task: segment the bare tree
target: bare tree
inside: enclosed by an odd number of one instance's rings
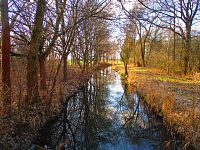
[[[43,26],[43,22],[44,18],[46,1],[44,0],[39,0],[37,3],[36,15],[35,15],[33,31],[31,36],[30,47],[28,52],[27,61],[28,59],[27,68],[27,97],[29,101],[29,102],[33,102],[37,99],[39,95],[38,86],[38,53],[41,39],[42,39]]]
[[[66,0],[63,1],[63,2],[60,0],[55,0],[56,8],[56,21],[54,26],[54,24],[50,27],[53,28],[53,32],[51,33],[49,33],[53,35],[54,36],[47,38],[44,32],[43,35],[42,39],[40,43],[39,54],[38,52],[39,56],[40,72],[40,83],[41,89],[45,90],[47,88],[46,85],[46,70],[45,63],[47,58],[52,51],[54,47],[59,36],[59,28],[61,21],[66,5]],[[44,48],[44,43],[50,40],[49,45],[48,43],[45,47],[47,48]],[[53,16],[49,16],[51,17]],[[53,18],[49,18],[51,19]]]
[[[139,20],[138,20],[136,24],[136,28],[138,33],[140,46],[140,51],[142,62],[142,66],[145,67],[146,65],[146,51],[147,51],[146,47],[147,41],[151,33],[152,25],[153,24],[147,25],[146,25]]]
[[[62,34],[60,38],[61,38],[62,47],[63,55],[63,80],[66,81],[67,79],[67,60],[68,56],[71,51],[72,44],[74,43],[76,33],[77,29],[78,21],[78,8],[80,0],[74,0],[76,1],[72,1],[69,10],[70,8],[70,12],[69,15],[65,16],[64,12],[62,15]],[[68,32],[66,32],[66,29],[68,29]]]
[[[128,77],[128,66],[131,52],[132,52],[134,46],[133,43],[134,45],[134,40],[130,33],[126,31],[126,38],[125,36],[124,42],[122,46],[120,56],[122,61],[124,65],[125,73],[125,77]]]

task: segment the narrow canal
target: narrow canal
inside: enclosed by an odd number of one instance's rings
[[[173,149],[180,149],[179,147],[180,143],[169,134],[164,127],[161,119],[156,116],[145,104],[143,100],[133,89],[130,85],[124,84],[117,73],[108,68],[103,71],[101,71],[92,77],[90,81],[74,96],[65,104],[61,116],[57,121],[50,125],[42,131],[36,143],[37,144],[43,147],[45,146],[54,149],[61,147],[64,149],[74,149],[97,150],[150,150]]]

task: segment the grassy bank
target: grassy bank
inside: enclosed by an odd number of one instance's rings
[[[140,68],[131,66],[129,66],[129,73],[128,77],[126,81],[131,87],[135,89],[144,96],[146,101],[158,114],[158,115],[162,116],[165,123],[168,128],[183,136],[184,140],[184,148],[187,149],[187,146],[190,145],[197,149],[200,147],[200,97],[200,79],[197,75],[193,76],[182,76],[168,75],[160,70],[144,68]],[[113,66],[113,69],[117,71],[123,78],[124,70],[122,64],[117,66]]]

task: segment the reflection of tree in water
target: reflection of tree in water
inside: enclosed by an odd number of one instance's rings
[[[168,132],[167,131],[163,132],[165,129],[162,123],[161,119],[158,118],[155,114],[145,103],[138,93],[132,91],[130,94],[128,90],[127,91],[129,85],[126,84],[128,83],[124,83],[124,95],[123,93],[124,98],[122,99],[126,102],[120,104],[124,104],[124,109],[122,110],[126,111],[122,113],[122,120],[124,120],[123,124],[122,126],[125,132],[125,135],[129,141],[133,143],[133,144],[140,145],[144,142],[144,138],[148,143],[152,143],[152,148],[155,149],[165,149],[165,141],[169,140],[169,135],[163,134]],[[172,147],[174,146],[173,142]]]
[[[89,82],[83,86],[81,90],[75,95],[67,101],[64,107],[61,115],[62,115],[58,122],[54,124],[46,130],[44,130],[40,141],[44,141],[39,143],[42,146],[46,144],[52,148],[54,148],[60,143],[72,148],[73,149],[76,147],[83,149],[97,149],[99,143],[107,142],[112,136],[112,121],[107,115],[109,110],[106,108],[107,102],[105,101],[108,96],[108,83],[110,82],[107,74],[109,74],[111,70],[105,70],[93,76]]]
[[[111,128],[111,120],[107,116],[106,101],[106,97],[108,97],[108,93],[107,86],[109,80],[107,74],[112,70],[108,69],[97,74],[93,76],[90,81],[81,88],[79,92],[67,100],[60,115],[60,118],[57,118],[54,122],[47,124],[41,132],[41,134],[38,140],[37,144],[41,146],[48,145],[49,147],[54,149],[60,145],[67,147],[71,149],[79,148],[84,149],[95,149],[98,147],[98,143],[107,141],[112,135]]]
[[[109,133],[111,132],[106,132],[104,131],[110,130],[111,125],[111,121],[106,117],[106,111],[104,105],[105,107],[105,102],[102,100],[105,99],[101,96],[103,96],[101,92],[95,92],[93,96],[94,96],[93,99],[89,99],[92,97],[87,95],[89,94],[87,91],[87,85],[85,88],[84,102],[83,102],[85,107],[84,111],[84,115],[83,124],[81,124],[83,132],[82,130],[82,132],[84,140],[82,140],[86,147],[86,149],[95,149],[98,147],[98,143],[99,143],[106,140],[110,136]]]
[[[107,116],[106,101],[105,101],[108,95],[107,85],[108,81],[107,75],[103,75],[107,72],[101,72],[101,75],[98,74],[93,77],[88,84],[85,85],[83,89],[83,110],[82,115],[83,115],[80,126],[81,128],[79,132],[81,134],[79,135],[80,141],[80,146],[87,149],[97,149],[99,143],[106,142],[110,139],[112,132],[112,125],[111,127],[112,122],[111,121]]]
[[[102,71],[92,77],[90,81],[82,87],[79,92],[67,100],[61,113],[61,117],[52,124],[48,124],[47,129],[43,130],[39,145],[44,146],[45,144],[55,149],[55,147],[59,145],[66,146],[71,149],[105,149],[106,146],[118,145],[114,148],[120,148],[120,139],[122,144],[128,144],[132,146],[145,144],[144,141],[152,144],[155,149],[163,149],[165,141],[168,137],[163,134],[163,127],[161,123],[152,112],[146,107],[144,103],[137,93],[131,90],[127,84],[123,84],[124,89],[118,90],[118,86],[121,86],[121,81],[116,83],[117,79],[115,74],[109,75],[112,71],[108,69],[109,70]]]

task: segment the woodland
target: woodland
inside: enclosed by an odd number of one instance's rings
[[[0,109],[0,117],[1,115],[0,127],[3,137],[8,137],[8,134],[14,124],[27,124],[34,128],[40,128],[48,119],[57,116],[65,100],[63,98],[71,95],[87,81],[96,72],[111,65],[118,66],[118,70],[122,70],[121,74],[124,79],[130,79],[134,73],[130,67],[148,69],[155,69],[154,73],[161,72],[167,76],[171,76],[191,81],[199,90],[200,71],[200,0],[134,0],[130,1],[122,0],[20,0],[1,0],[0,6],[1,16],[0,30],[1,44],[1,56]],[[198,108],[197,119],[199,114],[199,95],[196,91],[197,98],[195,108]],[[0,148],[6,140],[6,139],[0,139]],[[7,126],[7,130],[3,129]]]

